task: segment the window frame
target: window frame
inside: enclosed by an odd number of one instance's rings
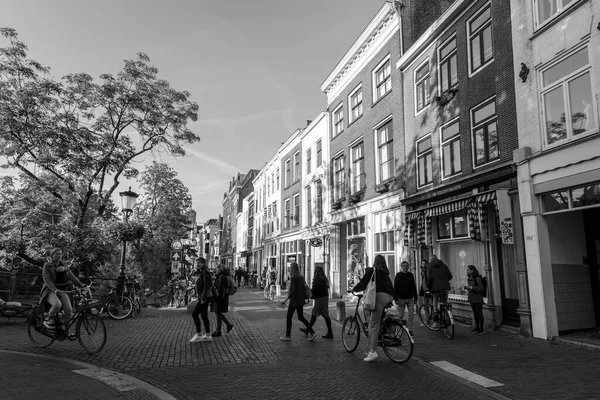
[[[481,102],[470,109],[470,133],[472,145],[473,169],[479,168],[498,161],[501,159],[500,144],[500,138],[498,126],[498,112],[496,99],[496,95],[495,95]],[[480,164],[478,164],[475,133],[477,129],[484,125],[486,154],[486,161]],[[494,159],[490,159],[489,154],[489,142],[488,131],[487,127],[492,123],[496,123],[496,131],[498,152],[498,156]],[[475,127],[474,122],[474,115],[476,111],[483,108],[493,102],[495,105],[495,114],[481,121]]]
[[[290,210],[291,204],[290,198],[286,198],[284,202],[285,210],[285,218],[284,216],[285,222],[284,227],[285,229],[289,229],[291,226],[291,219],[290,214],[291,208]]]
[[[362,90],[362,83],[359,83],[356,88],[352,90],[348,96],[348,126],[354,122],[359,119],[363,115],[364,109],[363,102],[364,104],[364,96]],[[354,98],[357,94],[360,94],[360,100],[353,107],[353,102]],[[354,110],[358,108],[358,114],[354,117]]]
[[[461,158],[462,150],[461,142],[460,121],[460,117],[456,117],[443,125],[439,128],[440,142],[441,173],[442,180],[450,179],[459,175],[462,173],[462,156]],[[454,141],[459,141],[459,145],[458,156],[460,164],[460,169],[454,172],[447,176],[445,174],[445,163],[444,148],[445,146],[452,145]],[[458,133],[448,139],[444,140],[443,135],[443,130],[448,128],[454,124],[458,124]],[[451,157],[453,158],[457,156],[454,153],[453,148],[451,148]],[[454,164],[451,159],[452,168]]]
[[[431,66],[429,62],[429,58],[428,58],[417,66],[413,71],[414,94],[414,98],[415,116],[417,115],[426,109],[431,105],[431,94],[430,90],[429,81],[431,73]],[[417,75],[419,71],[427,65],[428,70],[425,76],[417,80]],[[424,97],[423,106],[419,109],[418,102],[418,96],[421,91]],[[426,96],[429,90],[429,94],[428,99]],[[420,85],[424,85],[422,89],[420,89]],[[426,97],[428,101],[424,101]]]
[[[375,67],[372,72],[372,83],[373,105],[374,105],[392,91],[392,84],[391,77],[392,75],[391,54],[387,54]],[[383,69],[385,73],[385,67],[388,62],[390,66],[390,71],[388,76],[379,84],[377,82],[377,73]],[[386,86],[389,81],[389,90],[387,90],[380,96],[378,89],[382,86]]]
[[[334,203],[341,200],[345,199],[345,185],[346,181],[345,170],[345,153],[341,153],[335,156],[332,160],[333,184],[333,188],[332,199]],[[336,170],[337,162],[339,162],[339,168]]]
[[[306,173],[309,174],[312,172],[312,149],[310,148],[308,148],[305,153],[306,161]]]
[[[332,138],[336,137],[343,133],[344,129],[343,122],[344,118],[343,105],[342,101],[332,112]]]
[[[438,66],[439,76],[438,80],[439,84],[439,93],[443,93],[454,87],[458,85],[459,81],[458,72],[458,60],[457,53],[458,45],[457,34],[456,32],[452,35],[439,46],[437,50]],[[442,76],[442,69],[445,68],[444,64],[448,63],[448,70],[449,84],[448,88],[444,89],[443,85]],[[451,41],[455,41],[455,49],[442,59],[441,53],[443,48],[448,45]],[[456,81],[451,85],[451,59],[454,57],[456,60]]]
[[[577,141],[587,136],[595,134],[599,132],[597,109],[596,89],[594,86],[594,77],[592,65],[592,56],[590,53],[589,42],[585,42],[580,45],[576,46],[567,53],[555,58],[538,70],[539,93],[540,109],[542,132],[542,141],[544,149],[549,149]],[[596,126],[593,128],[576,135],[574,135],[572,118],[566,123],[567,137],[549,144],[546,118],[546,105],[544,100],[544,96],[560,87],[563,92],[563,105],[566,112],[571,113],[571,99],[569,93],[569,83],[587,74],[589,74],[592,87],[592,112],[594,112],[592,121]],[[587,50],[588,60],[588,64],[573,71],[548,85],[544,85],[543,73],[578,53],[583,50]]]
[[[420,189],[424,188],[433,184],[433,135],[430,133],[418,139],[415,143],[416,166],[417,172],[417,188]],[[419,166],[419,159],[425,157],[425,158],[429,155],[431,166],[431,181],[426,182],[421,185],[420,182],[421,172]],[[428,139],[431,140],[431,147],[422,154],[419,153],[419,143],[424,141]],[[427,167],[426,163],[424,167]]]
[[[293,168],[293,179],[292,183],[295,183],[299,181],[301,174],[301,166],[300,153],[301,152],[297,151],[293,154],[294,163]]]
[[[299,225],[300,223],[300,195],[301,194],[297,193],[292,197],[292,205],[293,209],[292,220],[292,226],[294,227]]]
[[[557,7],[557,11],[545,20],[540,22],[539,11],[538,4],[540,0],[533,0],[534,26],[534,32],[549,24],[553,21],[560,17],[559,16],[564,13],[576,4],[580,2],[577,0],[572,0],[565,6],[561,7]],[[560,0],[554,0],[555,4]]]
[[[364,148],[364,141],[362,136],[349,145],[350,158],[351,166],[350,174],[351,172],[350,194],[352,195],[362,191],[366,189],[365,157]],[[360,153],[359,157],[355,159],[355,150],[360,147]],[[356,167],[358,164],[360,167],[360,173],[356,176]],[[354,181],[357,177],[359,182]],[[359,178],[362,176],[362,179]]]
[[[376,184],[379,184],[395,178],[395,154],[393,146],[394,141],[393,138],[393,116],[391,115],[387,117],[373,128],[375,148],[375,166]],[[386,163],[392,162],[391,173],[387,179],[382,179],[382,165],[380,157],[380,151],[383,146],[387,147],[391,145],[392,151],[392,156],[391,160],[387,160]],[[388,132],[388,141],[382,144],[379,143],[379,132],[384,127]],[[391,132],[385,127],[391,126]]]
[[[317,168],[322,165],[322,139],[319,139],[316,143],[316,150],[317,160],[316,166]]]
[[[276,171],[276,190],[279,190],[280,178],[280,168],[277,168]]]
[[[317,212],[315,216],[315,222],[318,223],[323,221],[323,185],[321,180],[319,180],[315,182],[316,195],[315,202],[315,206],[317,210]]]
[[[292,175],[291,166],[291,158],[287,158],[284,163],[285,169],[285,177],[284,188],[288,188],[291,184]]]
[[[307,222],[307,226],[312,226],[313,214],[312,189],[310,185],[309,185],[305,187],[306,209]]]
[[[437,241],[451,241],[469,239],[470,223],[468,215],[468,211],[466,208],[461,210],[448,213],[441,214],[436,217]],[[464,212],[464,216],[466,225],[466,230],[463,235],[457,236],[455,230],[456,230],[455,215],[458,212]],[[446,215],[450,215],[450,236],[440,236],[440,223],[441,217]]]
[[[469,77],[473,76],[482,70],[493,62],[495,58],[494,56],[493,21],[491,2],[488,3],[480,7],[466,22],[467,49],[468,69]],[[490,42],[491,44],[491,58],[485,62],[481,57],[481,64],[475,69],[473,69],[473,59],[472,42],[476,37],[481,39],[480,35],[489,24],[491,32],[490,34],[491,38]],[[486,11],[488,7],[490,11],[490,16],[489,21],[487,21],[477,28],[475,32],[471,32],[470,23],[477,19],[482,14]],[[485,53],[484,47],[480,47],[480,53]]]

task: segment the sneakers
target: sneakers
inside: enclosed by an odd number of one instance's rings
[[[228,326],[227,327],[226,332],[227,334],[233,329],[234,325],[232,324]]]
[[[72,332],[67,332],[67,336],[69,340],[76,340],[77,338],[76,334]]]
[[[43,325],[46,329],[53,330],[56,328],[55,324],[53,320],[44,320]]]
[[[475,328],[470,331],[472,332],[479,332],[480,331],[479,328]]]
[[[210,335],[205,335],[207,334],[202,335],[202,336],[197,333],[190,339],[190,343],[200,342],[207,341],[212,341],[212,336]]]
[[[283,336],[285,337],[280,337],[279,340],[282,341],[291,341],[291,337],[289,336]]]
[[[308,334],[308,339],[306,340],[310,341],[314,340],[317,336],[317,333],[315,332],[313,332]]]
[[[479,331],[480,336],[481,335],[486,333],[486,331],[482,329],[482,330]]]
[[[322,338],[329,339],[333,339],[333,335],[332,333],[328,333],[324,335],[323,334]]]
[[[222,336],[221,332],[217,331],[215,331],[214,333],[213,331],[212,337],[218,337]]]
[[[308,336],[309,332],[308,333],[308,328],[299,328],[299,330],[307,336]]]
[[[366,358],[364,358],[365,363],[366,362],[370,362],[378,358],[378,354],[374,351],[373,352],[369,352]]]

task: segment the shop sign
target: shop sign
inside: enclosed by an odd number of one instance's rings
[[[181,266],[181,262],[177,261],[172,261],[171,264],[171,272],[174,273],[179,273],[180,271]]]
[[[503,244],[514,244],[513,228],[510,196],[508,195],[508,191],[502,189],[497,191],[497,197],[499,217],[500,224],[499,228],[501,235]]]

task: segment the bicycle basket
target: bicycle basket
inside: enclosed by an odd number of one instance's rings
[[[94,299],[92,298],[91,291],[87,290],[88,291],[83,291],[79,292],[75,298],[75,309],[78,311],[99,307],[101,307],[102,303],[100,300]]]
[[[390,307],[385,309],[384,310],[386,318],[393,319],[400,321],[401,321],[400,314],[400,312],[397,305],[394,305]]]

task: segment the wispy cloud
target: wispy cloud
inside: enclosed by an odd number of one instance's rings
[[[202,160],[216,167],[220,170],[226,173],[230,176],[232,176],[238,173],[240,169],[219,158],[212,156],[200,151],[192,149],[188,147],[185,147],[185,151],[190,154],[197,158]]]
[[[222,205],[220,202],[215,202],[199,200],[193,200],[192,203],[205,204],[216,206],[220,206],[219,207]]]
[[[216,188],[222,189],[226,190],[228,182],[230,181],[226,179],[224,180],[220,180],[207,183],[208,184],[191,186],[188,188],[197,194],[209,192]]]

